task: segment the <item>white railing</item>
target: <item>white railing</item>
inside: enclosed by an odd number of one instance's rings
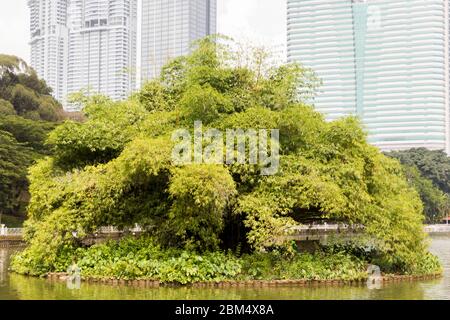
[[[103,234],[109,234],[120,233],[119,229],[115,227],[101,227],[100,229],[99,227],[98,233]]]
[[[23,234],[23,228],[9,228],[4,225],[0,225],[0,237],[15,236],[22,236]],[[103,227],[99,228],[97,234],[119,234],[123,232],[117,228],[110,226],[106,226],[108,227]],[[144,231],[140,226],[136,225],[133,229],[128,229],[126,230],[132,233],[140,233]]]
[[[335,232],[349,230],[362,230],[365,228],[361,225],[357,225],[335,224],[325,224],[317,225],[311,224],[313,225],[306,225],[296,226],[290,229],[299,233],[318,232]],[[450,233],[450,225],[446,224],[442,224],[438,225],[428,225],[424,226],[424,231],[427,233]]]
[[[355,230],[363,229],[364,227],[360,225],[356,225],[336,224],[328,224],[324,223],[326,224],[316,225],[306,225],[296,226],[292,228],[291,229],[291,230],[299,232],[304,232],[325,231],[330,231],[351,230]]]
[[[299,233],[316,232],[338,231],[345,230],[359,230],[363,229],[363,226],[357,225],[353,225],[351,226],[343,224],[325,224],[321,225],[306,225],[296,226],[290,229]],[[23,236],[23,228],[9,228],[4,225],[0,225],[0,237],[15,236]],[[423,228],[426,233],[450,233],[450,225],[428,225]],[[109,226],[110,227],[103,227],[99,228],[98,233],[101,234],[118,234],[123,232],[117,228]],[[137,225],[133,228],[128,230],[129,232],[134,233],[140,233],[144,231],[143,228]]]
[[[23,233],[23,229],[21,228],[9,228],[4,225],[0,225],[0,236],[5,236],[3,237],[10,236],[21,236]]]
[[[429,225],[425,226],[425,232],[428,233],[450,233],[450,225],[447,225],[444,224],[440,225]]]
[[[98,231],[98,233],[103,234],[113,234],[120,233],[124,232],[120,230],[116,227],[109,226],[105,227],[100,227]],[[134,233],[139,233],[143,232],[143,228],[138,225],[135,225],[135,227],[131,229],[127,229],[127,231]]]

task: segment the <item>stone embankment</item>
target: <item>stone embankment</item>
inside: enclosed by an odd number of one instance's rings
[[[194,283],[186,286],[197,288],[242,288],[247,287],[251,288],[260,287],[303,287],[326,286],[342,286],[347,285],[358,286],[367,285],[367,279],[359,280],[278,280],[267,281],[261,280],[237,281],[203,282]],[[104,284],[118,286],[131,286],[152,288],[165,287],[179,287],[179,284],[172,284],[162,283],[158,281],[150,280],[124,280],[101,278],[103,279],[87,278],[81,280],[86,283],[91,283]],[[440,274],[414,276],[406,275],[385,275],[381,277],[380,282],[385,283],[408,282],[439,279],[443,276]],[[47,276],[48,281],[67,281],[69,275],[65,273],[52,273]]]

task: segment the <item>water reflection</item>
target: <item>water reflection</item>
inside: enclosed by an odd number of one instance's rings
[[[444,278],[435,285],[424,283],[422,287],[425,293],[425,299],[431,299],[450,300],[450,235],[439,235],[437,236],[433,236],[432,239],[431,251],[435,254],[439,256],[444,269]]]
[[[431,250],[441,258],[446,272],[443,279],[420,282],[407,282],[391,284],[384,286],[379,290],[370,290],[365,286],[315,287],[297,288],[232,288],[228,289],[194,288],[166,288],[152,289],[126,286],[118,287],[96,284],[83,284],[80,290],[68,290],[65,283],[52,283],[46,280],[26,277],[13,274],[8,275],[7,270],[8,259],[10,252],[4,249],[0,249],[0,299],[75,300],[98,299],[119,300],[129,299],[136,300],[163,300],[167,299],[180,300],[208,300],[212,299],[245,300],[256,299],[260,300],[275,299],[298,300],[330,300],[368,299],[372,300],[409,299],[413,300],[436,299],[450,299],[450,235],[434,237]]]
[[[5,250],[7,249],[1,249],[0,247],[0,287],[6,286],[6,275],[7,271],[8,259],[9,256],[7,251]]]

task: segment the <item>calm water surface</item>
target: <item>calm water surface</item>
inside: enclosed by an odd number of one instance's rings
[[[74,300],[88,300],[93,299],[122,300],[126,299],[139,300],[163,300],[167,299],[180,300],[205,300],[214,299],[245,300],[254,299],[261,300],[270,299],[297,300],[320,299],[324,300],[333,299],[345,300],[350,299],[407,299],[420,300],[441,299],[450,300],[450,235],[432,236],[432,252],[439,256],[444,266],[445,272],[444,277],[438,280],[417,282],[409,282],[385,285],[381,290],[370,290],[363,286],[359,287],[350,286],[340,287],[300,288],[243,288],[221,289],[169,288],[149,289],[130,287],[117,287],[104,285],[82,284],[81,290],[69,290],[64,283],[51,283],[44,279],[30,278],[8,273],[9,257],[12,251],[0,248],[0,300],[25,300],[29,299]]]

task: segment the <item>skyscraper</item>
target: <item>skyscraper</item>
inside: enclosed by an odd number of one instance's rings
[[[137,0],[29,0],[31,19],[31,64],[42,78],[53,88],[55,97],[62,102],[67,110],[74,111],[74,106],[67,103],[67,97],[72,93],[84,90],[90,94],[99,93],[106,95],[115,100],[125,99],[135,88],[136,79],[137,17]]]
[[[67,16],[67,0],[28,0],[28,5],[31,13],[30,26],[31,39],[30,43],[31,49],[31,64],[41,78],[45,79],[47,83],[53,90],[53,95],[60,101],[64,99],[67,87],[68,39]]]
[[[450,151],[449,102],[449,0],[288,0],[288,60],[300,62],[316,71],[324,83],[314,103],[317,110],[325,113],[330,120],[349,115],[358,115],[369,134],[369,141],[383,150],[397,150],[421,147]]]
[[[172,58],[188,54],[190,50],[190,46],[193,41],[211,34],[216,34],[217,0],[142,0],[142,36],[141,59],[141,77],[142,81],[148,80],[159,76],[162,67]]]
[[[89,92],[105,94],[115,100],[125,99],[135,88],[136,82],[135,68],[136,64],[137,32],[137,0],[71,0],[69,8],[69,55],[68,78],[68,94],[84,89]]]

